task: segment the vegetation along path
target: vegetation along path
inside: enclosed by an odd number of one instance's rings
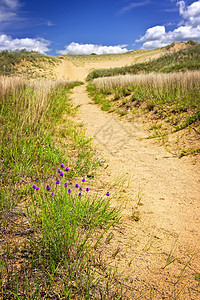
[[[184,157],[180,159],[172,153],[168,153],[164,148],[151,140],[145,139],[146,135],[141,124],[122,121],[117,117],[102,111],[99,107],[93,104],[86,91],[86,85],[75,87],[72,96],[73,103],[80,106],[78,119],[85,124],[87,132],[94,140],[95,145],[105,160],[105,171],[100,180],[105,183],[126,178],[129,183],[122,190],[126,197],[119,198],[114,205],[120,205],[123,209],[123,217],[120,230],[113,233],[113,241],[105,252],[108,261],[112,265],[116,259],[120,274],[125,276],[132,273],[129,279],[129,284],[137,290],[137,281],[140,288],[139,295],[142,290],[144,294],[153,286],[160,296],[164,299],[170,295],[174,299],[180,292],[185,283],[178,281],[186,270],[187,262],[193,259],[193,265],[191,273],[191,282],[199,271],[194,268],[198,263],[198,248],[200,244],[199,218],[200,212],[200,171],[198,163],[194,164],[194,158]],[[113,247],[120,253],[115,257],[110,252]],[[193,299],[190,293],[180,299]],[[139,222],[133,222],[139,218]]]

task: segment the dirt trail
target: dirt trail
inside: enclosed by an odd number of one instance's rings
[[[143,138],[147,136],[142,124],[136,122],[130,123],[120,119],[114,115],[104,112],[97,106],[93,104],[86,91],[86,84],[74,88],[71,98],[74,104],[80,106],[77,119],[85,124],[87,135],[94,137],[94,143],[100,155],[105,161],[106,168],[98,178],[100,185],[115,186],[110,182],[125,178],[128,183],[122,187],[119,180],[119,188],[124,196],[117,200],[113,197],[113,205],[122,207],[123,219],[119,225],[112,233],[101,247],[101,251],[106,262],[111,268],[117,265],[119,274],[122,278],[128,277],[123,286],[131,293],[129,299],[168,299],[200,299],[200,287],[199,280],[195,280],[195,274],[199,274],[200,224],[199,218],[200,214],[200,173],[199,162],[195,163],[194,158],[188,157],[179,158],[166,150],[155,141]],[[71,62],[65,62],[60,67],[59,78],[84,80],[91,66],[75,67]],[[139,211],[141,218],[137,223],[133,220]],[[137,209],[135,208],[139,199]]]
[[[140,287],[142,278],[146,279],[145,283],[148,287],[154,277],[153,283],[159,291],[163,289],[163,281],[160,277],[164,275],[169,277],[172,285],[172,277],[176,278],[176,274],[180,274],[185,262],[184,258],[180,263],[181,256],[186,259],[186,254],[190,255],[195,252],[198,252],[200,245],[199,217],[200,213],[200,170],[197,164],[192,164],[192,160],[187,158],[178,159],[177,157],[169,153],[161,146],[151,140],[143,139],[146,135],[142,127],[142,124],[123,122],[115,116],[102,111],[97,106],[92,103],[85,90],[85,85],[74,88],[72,96],[73,104],[80,105],[78,119],[85,124],[88,134],[94,137],[94,142],[105,161],[108,166],[102,176],[102,182],[108,183],[115,178],[123,177],[124,174],[129,182],[129,187],[125,188],[124,193],[126,193],[128,201],[123,207],[123,212],[124,220],[121,225],[122,236],[116,234],[111,248],[121,247],[117,263],[121,274],[125,275],[129,269],[130,274],[133,270],[128,264],[128,259],[136,255],[142,255],[143,260],[134,258],[140,275],[138,281]],[[163,270],[160,265],[164,266],[167,258],[172,249],[179,258],[179,264],[175,266],[172,273],[166,275],[165,269]],[[140,213],[142,218],[137,224],[130,220],[133,214],[132,206],[135,207],[138,190],[141,194]],[[173,286],[168,286],[163,297],[154,299],[165,299]],[[179,299],[198,299],[196,295],[192,298],[184,293],[184,298]],[[110,251],[110,262],[113,263],[114,259]],[[194,266],[198,261],[198,256],[196,256]],[[176,252],[173,247],[177,243]],[[108,255],[108,248],[104,254]],[[165,285],[167,279],[164,277]],[[160,258],[156,257],[159,253]],[[170,268],[168,266],[167,273]],[[127,239],[129,242],[127,246]]]
[[[84,67],[77,67],[70,61],[62,61],[62,63],[57,67],[56,68],[55,72],[57,79],[71,80],[74,81],[78,80],[83,81],[87,75],[87,69],[86,71]]]
[[[79,115],[79,119],[86,125],[87,131],[91,136],[94,136],[95,142],[100,150],[108,165],[107,171],[113,178],[120,174],[127,174],[131,179],[131,188],[133,192],[141,188],[142,190],[142,202],[145,203],[145,213],[148,214],[152,213],[151,222],[156,225],[178,233],[184,240],[188,239],[188,244],[192,245],[200,246],[199,218],[200,208],[200,171],[198,167],[187,162],[187,158],[179,159],[154,142],[148,139],[140,140],[146,136],[141,124],[131,124],[127,122],[121,121],[115,116],[102,111],[100,108],[93,104],[85,91],[85,86],[80,86],[75,88],[72,97],[73,102],[77,105],[81,105]],[[147,206],[149,211],[146,211]]]

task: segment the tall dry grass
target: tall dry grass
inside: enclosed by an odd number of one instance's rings
[[[20,132],[27,126],[33,130],[37,127],[39,123],[42,123],[46,114],[49,109],[49,107],[52,103],[49,99],[52,92],[58,87],[63,87],[67,86],[72,83],[68,81],[29,81],[21,78],[5,77],[0,77],[0,89],[1,105],[4,106],[12,105],[13,107],[12,114],[13,112],[13,118],[19,119],[18,128]]]
[[[0,77],[0,159],[1,163],[0,168],[2,175],[0,182],[7,185],[11,182],[20,182],[21,178],[34,176],[38,172],[44,171],[44,176],[47,176],[50,168],[57,163],[60,158],[64,156],[64,151],[58,150],[55,146],[55,141],[53,137],[54,128],[61,118],[63,112],[70,113],[73,109],[68,97],[68,90],[76,84],[74,82],[64,81],[28,81],[21,78],[10,78]],[[46,164],[44,165],[45,160]]]
[[[97,88],[103,90],[103,91],[108,90],[112,90],[118,88],[122,88],[137,85],[139,85],[145,88],[150,86],[153,88],[166,89],[166,87],[171,90],[172,89],[176,89],[176,90],[180,89],[184,91],[185,90],[192,90],[195,85],[199,87],[200,81],[200,71],[188,71],[184,73],[176,72],[178,73],[171,73],[167,74],[163,73],[155,73],[135,75],[127,75],[117,76],[105,78],[98,78],[93,80],[93,82]]]
[[[150,106],[155,105],[163,106],[164,105],[176,106],[176,109],[186,110],[189,108],[194,112],[192,113],[197,114],[200,108],[200,71],[188,71],[184,73],[172,73],[166,74],[160,73],[158,74],[152,73],[145,75],[127,75],[114,77],[93,79],[93,84],[99,92],[103,94],[107,94],[112,93],[116,95],[114,99],[128,95],[132,94],[132,99],[136,99],[141,102],[150,101]]]

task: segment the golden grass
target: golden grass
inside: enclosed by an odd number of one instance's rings
[[[200,71],[188,71],[180,74],[180,72],[165,74],[167,73],[155,73],[135,75],[125,75],[110,77],[98,78],[93,80],[93,82],[97,88],[103,90],[103,91],[108,90],[112,90],[118,88],[122,88],[131,86],[136,85],[140,85],[144,87],[149,86],[155,88],[158,86],[160,88],[168,86],[168,87],[172,88],[172,86],[178,90],[179,88],[192,89],[194,85],[199,85],[200,81]]]
[[[49,98],[52,92],[58,87],[62,87],[71,83],[63,80],[48,81],[36,80],[29,81],[25,79],[18,77],[0,77],[0,91],[1,103],[2,107],[5,105],[10,105],[10,95],[12,95],[12,104],[15,108],[14,116],[20,118],[21,122],[18,129],[23,129],[26,124],[32,128],[38,125],[39,122],[42,122],[43,117],[48,110],[50,103]]]

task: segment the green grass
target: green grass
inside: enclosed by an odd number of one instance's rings
[[[79,190],[71,186],[67,187],[63,187],[64,179],[58,187],[51,185],[52,190],[47,192],[43,185],[39,191],[32,192],[32,206],[27,208],[30,222],[35,229],[35,238],[33,237],[29,246],[33,254],[34,258],[26,267],[30,270],[26,278],[29,283],[42,275],[43,283],[40,283],[41,290],[36,292],[38,299],[42,298],[42,291],[45,291],[47,295],[53,293],[54,288],[60,296],[71,299],[78,297],[86,299],[91,299],[95,294],[98,298],[99,290],[99,277],[96,272],[96,255],[97,241],[101,239],[102,233],[106,231],[119,220],[117,209],[110,209],[110,200],[103,198],[98,195],[90,196],[90,191],[86,193],[84,185],[89,186],[82,183],[84,190],[82,193],[82,197],[78,196]],[[18,287],[25,298],[32,293],[28,286],[27,291],[23,294],[22,286]],[[16,290],[16,280],[14,280],[12,289]],[[68,187],[72,187],[72,194],[68,193]],[[56,192],[54,196],[49,195],[52,191]],[[30,275],[36,269],[37,273]],[[39,234],[40,239],[36,238]],[[39,264],[42,260],[42,266]]]
[[[87,79],[88,81],[95,78],[111,76],[130,74],[141,74],[153,72],[160,72],[167,73],[179,71],[194,70],[200,70],[200,44],[196,43],[182,50],[180,50],[174,53],[167,53],[157,59],[152,60],[148,62],[143,63],[139,63],[129,66],[119,68],[103,69],[99,69],[95,70],[88,74]]]
[[[0,150],[1,168],[0,215],[1,234],[3,238],[0,248],[0,299],[102,299],[121,299],[121,287],[115,284],[113,271],[106,267],[102,272],[99,262],[98,244],[105,232],[119,220],[119,212],[111,207],[109,198],[90,191],[86,192],[86,187],[89,187],[89,178],[100,163],[95,157],[95,153],[91,148],[91,138],[86,137],[82,124],[77,124],[72,120],[78,108],[72,106],[69,97],[70,90],[79,82],[28,82],[21,80],[1,78],[0,82],[1,100],[0,106],[1,116],[0,122],[1,132],[1,146]],[[57,172],[59,165],[64,162],[69,168],[69,172],[65,171],[63,177]],[[83,192],[74,187],[76,181],[82,184]],[[37,191],[32,188],[33,183],[41,188]],[[85,183],[79,180],[83,177],[87,179]],[[46,190],[47,185],[51,186],[51,191]],[[55,184],[59,178],[62,184]],[[70,187],[63,187],[66,181]],[[72,194],[68,193],[69,188],[73,189]],[[54,197],[50,194],[54,192]],[[82,196],[77,194],[82,192]]]
[[[199,71],[189,71],[184,73],[156,74],[155,73],[135,75],[129,75],[116,77],[98,78],[89,83],[87,89],[96,104],[101,105],[102,110],[106,106],[107,110],[111,112],[113,111],[117,113],[121,116],[128,115],[128,117],[133,119],[137,116],[146,116],[145,118],[150,124],[150,129],[155,132],[148,137],[155,138],[161,138],[164,143],[167,137],[170,133],[175,133],[184,129],[188,129],[188,134],[191,126],[197,134],[200,132],[200,98]],[[197,145],[191,146],[187,149],[182,149],[180,154],[187,153],[195,154],[199,152],[199,148]],[[154,126],[159,122],[160,124],[159,130]],[[164,122],[162,127],[161,122]]]
[[[52,138],[55,125],[59,123],[63,111],[70,113],[71,105],[68,99],[67,93],[72,86],[67,83],[65,87],[57,87],[47,95],[41,94],[43,103],[38,103],[38,99],[40,92],[38,92],[32,87],[26,86],[20,82],[16,92],[16,89],[11,95],[8,90],[2,95],[0,108],[1,114],[1,139],[2,141],[0,150],[1,160],[4,164],[1,164],[1,172],[3,175],[1,178],[1,183],[5,185],[11,182],[12,183],[20,182],[22,178],[30,178],[31,181],[39,172],[41,176],[46,177],[52,175],[48,172],[65,156],[64,152],[56,146],[56,140]]]
[[[108,79],[98,79],[92,83],[88,84],[88,91],[91,95],[96,103],[105,103],[109,101],[111,107],[118,109],[124,107],[126,110],[127,106],[131,109],[136,107],[140,107],[149,112],[153,112],[161,118],[167,118],[167,117],[179,115],[180,119],[179,125],[176,126],[174,119],[168,119],[168,121],[174,124],[176,130],[182,129],[196,122],[200,119],[199,113],[200,107],[199,76],[199,73],[192,73],[180,73],[168,75],[160,74],[138,75],[128,78],[126,84],[126,78],[120,77],[124,81],[123,86],[115,77]],[[121,105],[116,106],[119,102]],[[180,117],[181,112],[183,118]]]
[[[36,191],[30,188],[30,193],[31,201],[27,207],[26,219],[29,221],[29,233],[24,244],[20,243],[15,243],[13,248],[12,243],[1,247],[0,266],[0,281],[1,285],[0,294],[3,299],[10,299],[12,294],[21,299],[34,299],[45,299],[61,297],[65,299],[100,299],[101,295],[105,294],[108,299],[120,299],[120,292],[106,291],[106,288],[113,286],[112,281],[105,279],[108,275],[109,270],[102,277],[98,274],[102,271],[97,258],[98,243],[102,238],[104,233],[119,220],[118,210],[110,208],[110,200],[100,197],[97,193],[94,197],[88,195],[91,192],[82,191],[82,197],[78,196],[78,192],[75,187],[70,195],[68,189],[63,186],[62,180],[60,185],[56,187],[51,184],[51,191],[46,191],[45,186],[40,186],[40,190]],[[49,195],[53,191],[56,192],[54,196]],[[21,263],[25,254],[26,259]],[[16,267],[20,264],[20,270]]]
[[[90,84],[87,86],[87,90],[93,98],[93,99],[96,105],[97,104],[101,105],[102,110],[107,111],[109,111],[112,105],[110,100],[109,102],[109,100],[105,97],[109,94],[106,93],[106,91],[103,93],[92,84]]]

